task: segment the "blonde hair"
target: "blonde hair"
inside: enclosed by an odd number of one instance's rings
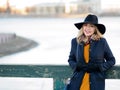
[[[83,42],[86,43],[87,42],[89,38],[85,36],[83,32],[83,28],[81,28],[78,33],[77,38],[77,42],[79,43]],[[94,25],[95,27],[95,31],[93,35],[91,37],[92,40],[98,40],[104,36],[99,32],[98,28]]]

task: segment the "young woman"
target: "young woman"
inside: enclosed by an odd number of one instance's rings
[[[105,38],[103,38],[103,34],[105,33],[106,29],[104,25],[98,23],[98,19],[96,15],[89,14],[85,19],[84,22],[76,23],[75,24],[75,25],[79,30],[78,36],[77,37],[72,39],[71,44],[71,49],[68,61],[70,66],[73,70],[74,72],[69,84],[67,88],[67,90],[105,90],[105,72],[112,67],[115,63],[115,59],[109,46]]]

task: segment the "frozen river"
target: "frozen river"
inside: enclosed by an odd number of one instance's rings
[[[39,46],[36,47],[30,50],[24,52],[20,52],[15,54],[3,57],[0,58],[0,64],[54,64],[52,65],[58,64],[62,64],[67,65],[68,63],[67,61],[69,53],[70,48],[71,40],[73,37],[76,37],[78,31],[73,24],[77,22],[83,21],[83,19],[79,18],[54,18],[0,18],[0,33],[15,33],[19,36],[22,36],[26,38],[34,40],[39,43]],[[120,17],[101,17],[99,22],[105,24],[107,29],[107,30],[104,36],[105,36],[111,48],[116,59],[116,64],[120,64],[120,54],[119,56],[120,50]],[[53,89],[40,89],[40,88],[41,87],[38,84],[43,85],[43,83],[46,87],[45,81],[41,81],[41,79],[28,79],[22,78],[22,82],[21,80],[20,82],[21,78],[11,78],[7,77],[9,78],[0,78],[0,88],[7,88],[1,90],[13,90],[13,88],[8,88],[12,86],[10,85],[16,86],[15,90],[51,90]],[[118,84],[120,83],[120,81],[118,80],[108,80],[106,81],[107,87],[106,85],[106,90],[119,90],[120,88]],[[33,83],[33,87],[35,86],[35,88],[37,87],[36,85],[38,85],[39,87],[39,88],[38,89],[26,89],[21,88],[28,85],[32,82]],[[23,86],[18,89],[16,88],[20,86]],[[16,83],[12,83],[14,82],[18,82],[18,84]],[[8,83],[12,82],[11,83],[11,84]],[[50,80],[52,83],[51,79]],[[48,82],[47,80],[46,83]],[[51,85],[50,88],[52,85],[51,83]]]
[[[70,48],[71,40],[74,37],[76,37],[78,31],[76,27],[73,24],[77,22],[84,21],[80,18],[57,18],[0,18],[0,33],[15,33],[20,36],[34,40],[39,43],[39,46],[32,49],[28,51],[18,53],[0,58],[0,64],[68,64],[67,60],[68,58]],[[120,55],[119,56],[120,50],[120,29],[120,25],[119,27],[120,21],[120,17],[103,17],[102,19],[101,17],[99,22],[105,24],[107,29],[107,30],[104,36],[106,37],[109,44],[111,48],[116,59],[116,64],[120,64],[120,59],[119,61]]]

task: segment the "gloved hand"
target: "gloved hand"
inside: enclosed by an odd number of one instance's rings
[[[100,72],[100,68],[99,64],[92,63],[88,63],[87,66],[87,70],[85,71],[89,73],[94,72]]]
[[[76,71],[80,72],[78,71],[82,70],[85,71],[87,70],[87,64],[81,63],[82,62],[77,62],[76,67]]]

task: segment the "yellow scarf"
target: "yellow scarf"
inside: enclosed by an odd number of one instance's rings
[[[85,73],[84,77],[83,78],[82,83],[80,87],[80,90],[90,90],[90,86],[89,77],[89,73]],[[84,46],[84,58],[86,63],[90,62],[89,61],[89,52],[90,44],[88,44]]]

